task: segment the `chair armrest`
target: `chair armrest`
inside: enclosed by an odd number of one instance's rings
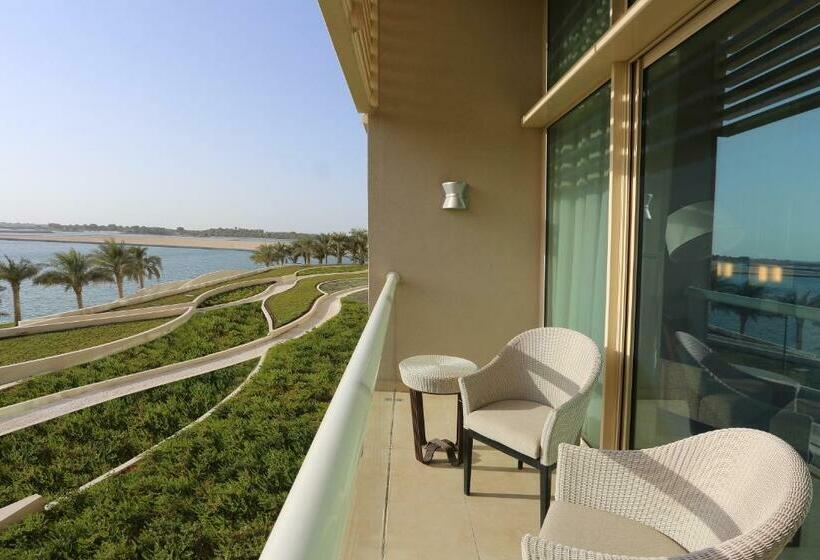
[[[577,442],[585,419],[589,401],[591,397],[591,390],[584,393],[579,393],[559,407],[555,409],[553,414],[549,416],[541,434],[541,464],[550,465],[557,463],[559,447],[561,443],[573,444]]]
[[[459,384],[465,417],[474,411],[493,402],[505,399],[509,383],[505,383],[505,377],[500,357],[496,358],[475,373],[459,378]]]

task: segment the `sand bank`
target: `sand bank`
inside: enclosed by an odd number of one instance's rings
[[[98,235],[92,234],[62,235],[58,233],[19,233],[1,232],[0,239],[6,240],[16,240],[98,244],[107,239],[113,238],[117,241],[132,245],[142,245],[168,247],[251,250],[255,249],[262,241],[253,239],[211,237],[198,237],[128,234],[113,234]],[[272,243],[276,241],[272,239],[266,242]]]

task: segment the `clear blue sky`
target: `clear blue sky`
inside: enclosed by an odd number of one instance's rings
[[[0,27],[0,221],[137,224],[195,228],[233,226],[313,232],[366,227],[366,135],[351,100],[316,0],[195,0],[126,0],[66,1],[15,0],[3,2]]]

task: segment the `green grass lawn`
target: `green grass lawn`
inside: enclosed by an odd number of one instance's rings
[[[207,299],[200,304],[200,307],[209,307],[217,305],[229,303],[259,294],[265,291],[271,284],[262,284],[258,285],[239,288],[233,290],[212,296]]]
[[[368,293],[367,289],[362,291],[357,292],[346,297],[345,299],[350,301],[360,303],[366,306],[369,302]]]
[[[13,322],[6,322],[4,323],[0,323],[0,329],[5,328],[10,328],[16,326]]]
[[[355,272],[367,270],[367,265],[324,265],[297,272],[297,276],[306,276],[320,274],[332,273]]]
[[[274,319],[274,325],[278,327],[288,323],[299,317],[308,311],[313,303],[321,294],[316,287],[321,283],[340,279],[347,280],[358,277],[366,277],[362,275],[353,276],[349,275],[328,275],[330,276],[311,277],[301,280],[293,287],[268,299],[265,303],[267,309]]]
[[[258,360],[248,362],[110,401],[10,434],[0,437],[0,504],[5,505],[35,493],[54,498],[69,492],[128,460],[184,427],[214,406],[239,384],[250,372]]]
[[[257,559],[366,321],[366,306],[345,301],[342,312],[331,321],[297,339],[270,349],[261,371],[242,392],[205,421],[163,445],[128,472],[112,478],[0,533],[0,557],[9,559],[72,558],[136,559],[140,558]]]
[[[170,333],[154,340],[95,361],[36,377],[0,392],[0,406],[5,406],[33,398],[107,379],[154,368],[203,356],[248,342],[267,335],[268,325],[258,303],[250,303],[196,314],[187,322]]]
[[[69,330],[34,334],[4,339],[0,339],[0,366],[46,357],[94,346],[130,336],[151,329],[173,319],[169,317],[165,318],[86,327]]]
[[[256,280],[270,278],[274,278],[291,274],[306,267],[303,265],[286,265],[237,279],[226,281],[205,287],[197,288],[181,293],[162,297],[152,300],[140,303],[117,307],[116,310],[123,310],[138,309],[166,305],[188,303],[192,301],[201,294],[218,287],[250,280]]]
[[[357,277],[352,278],[327,281],[323,282],[320,287],[323,291],[328,293],[345,290],[357,287],[368,286],[368,281],[367,277]]]

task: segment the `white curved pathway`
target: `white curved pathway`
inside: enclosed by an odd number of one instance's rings
[[[119,377],[14,404],[0,409],[0,436],[17,431],[89,407],[124,396],[207,373],[263,356],[268,349],[278,344],[298,337],[324,323],[337,315],[341,309],[341,298],[366,288],[357,287],[321,296],[308,313],[290,324],[275,330],[270,335],[236,348],[188,361]],[[295,278],[288,282],[278,283],[262,293],[247,300],[260,300],[289,289],[296,282]],[[226,305],[236,305],[241,302],[232,302]]]

